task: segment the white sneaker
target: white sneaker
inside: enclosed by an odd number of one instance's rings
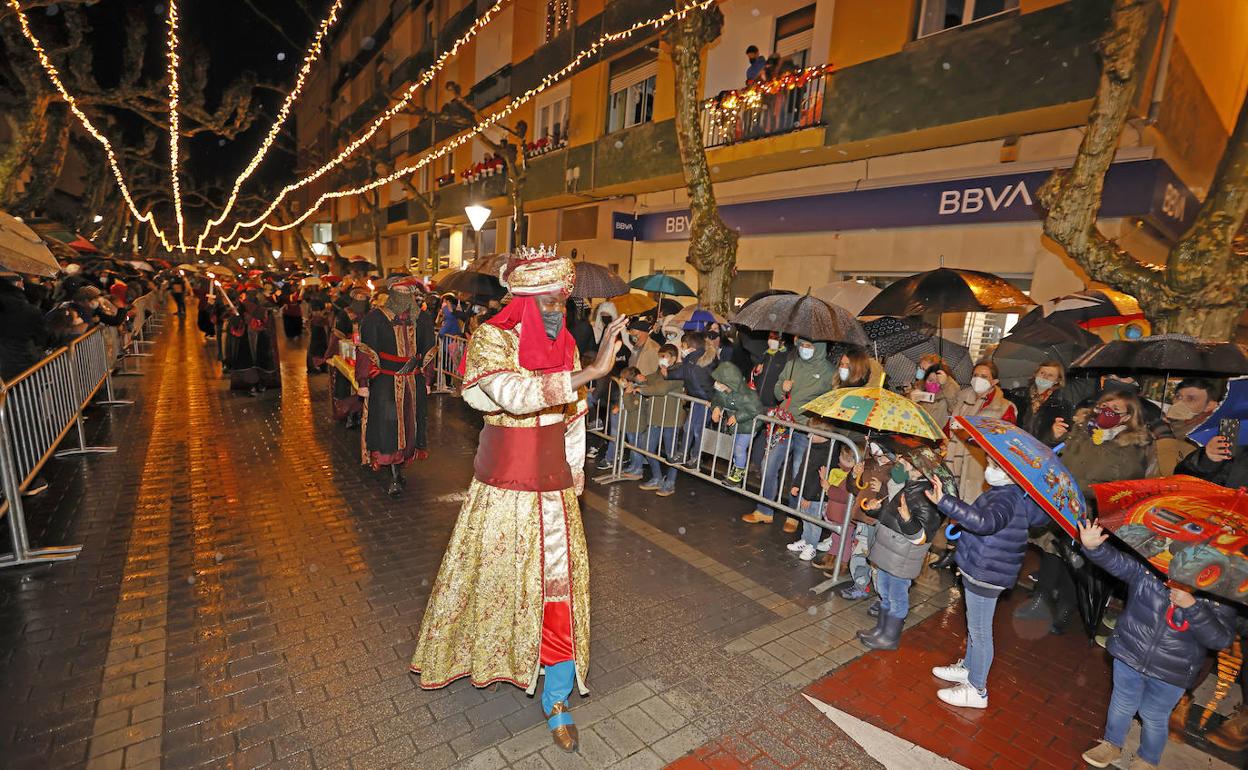
[[[828,537],[818,543],[817,548],[818,552],[827,552],[831,550],[832,544],[832,538]]]
[[[799,560],[808,562],[813,560],[817,553],[816,546],[806,545],[799,554]]]
[[[967,708],[986,709],[988,704],[988,699],[986,695],[980,695],[978,691],[968,683],[962,683],[950,688],[941,689],[937,693],[938,698],[947,704],[957,707]]]
[[[799,539],[786,546],[789,551],[796,552],[802,552],[807,546],[806,542],[802,539]]]
[[[965,667],[963,659],[955,663],[947,666],[940,666],[932,668],[932,674],[936,677],[945,681],[956,683],[967,683],[969,678],[969,670]]]

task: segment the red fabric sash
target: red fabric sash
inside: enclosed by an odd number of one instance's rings
[[[541,665],[550,666],[566,661],[575,659],[572,635],[570,602],[566,601],[544,602],[544,608],[540,650],[539,656]]]
[[[480,441],[474,464],[474,477],[480,482],[503,489],[536,492],[558,491],[571,488],[574,483],[566,457],[563,423],[529,428],[485,425],[480,434]]]
[[[555,339],[551,340],[546,334],[540,309],[532,296],[517,296],[505,307],[486,322],[501,329],[510,330],[521,323],[519,351],[519,363],[524,369],[542,374],[573,370],[576,343],[564,324]]]

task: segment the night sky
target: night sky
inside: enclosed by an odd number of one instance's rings
[[[247,131],[230,141],[206,133],[181,143],[182,186],[202,190],[212,184],[227,188],[258,147],[294,77],[321,18],[330,5],[328,0],[181,0],[178,5],[183,74],[193,57],[207,57],[210,63],[206,102],[211,110],[218,102],[224,88],[246,70],[255,73],[259,81],[279,86],[280,91],[258,88],[251,107],[262,111]],[[167,65],[166,48],[165,3],[142,0],[102,0],[85,10],[91,26],[88,41],[92,51],[95,77],[106,88],[117,84],[121,74],[124,28],[137,16],[149,26],[144,76],[158,79]],[[278,150],[283,142],[279,139],[243,192],[290,181],[293,157]],[[64,35],[64,21],[59,7],[36,8],[29,11],[36,33],[52,45]],[[109,137],[117,144],[138,143],[145,122],[123,112],[115,112],[116,124]],[[157,149],[163,159],[167,153],[167,140],[162,137]],[[187,211],[193,221],[199,221],[203,212]],[[281,27],[280,31],[261,17],[256,9]],[[316,67],[324,66],[325,52]],[[286,126],[292,128],[293,120],[288,118]]]

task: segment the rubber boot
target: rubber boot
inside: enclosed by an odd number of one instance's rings
[[[867,610],[867,614],[871,617],[879,617],[882,609],[882,603],[878,599],[870,605]]]
[[[881,630],[876,636],[863,639],[862,643],[869,649],[876,650],[894,650],[898,648],[900,636],[905,619],[882,613],[884,616]]]
[[[935,570],[946,569],[952,568],[956,565],[955,547],[952,545],[944,551],[940,557],[931,562],[930,567]]]
[[[884,626],[886,613],[881,612],[877,612],[876,617],[876,625],[871,629],[864,629],[856,632],[856,636],[860,642],[866,644],[867,640],[877,638]]]
[[[390,465],[391,481],[387,490],[387,494],[392,497],[396,497],[400,495],[402,491],[401,473],[398,465]]]
[[[1063,604],[1059,602],[1057,592],[1054,592],[1050,598],[1053,609],[1053,620],[1050,629],[1050,633],[1057,635],[1061,635],[1065,633],[1075,612],[1075,607],[1070,604]]]

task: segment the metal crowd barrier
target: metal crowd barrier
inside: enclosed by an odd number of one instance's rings
[[[728,425],[729,411],[723,411],[717,424],[713,419],[713,404],[681,393],[662,396],[634,395],[636,406],[615,410],[620,403],[620,386],[613,378],[605,388],[599,388],[587,419],[587,430],[608,442],[607,455],[611,468],[593,480],[603,484],[637,480],[625,474],[626,458],[630,453],[658,461],[661,465],[710,482],[772,509],[781,516],[789,516],[842,537],[850,531],[851,516],[855,502],[852,489],[839,524],[800,509],[800,501],[805,499],[805,481],[812,462],[831,470],[837,468],[840,446],[848,446],[856,463],[862,456],[853,440],[844,435],[762,415],[747,424]],[[664,437],[660,432],[657,449],[650,449],[655,415],[671,415],[671,409],[679,412],[674,436],[675,458],[664,457]],[[732,457],[739,436],[747,441],[740,481],[729,478],[734,465]],[[823,590],[841,582],[843,547],[837,547],[832,578],[814,589]],[[694,426],[697,419],[704,421],[698,442],[694,445]],[[812,501],[822,506],[828,501],[822,488]],[[826,444],[811,444],[810,436],[827,438]],[[641,437],[643,417],[646,425],[644,445]],[[793,486],[799,490],[796,496],[789,494]]]
[[[0,492],[0,516],[6,520],[12,553],[0,557],[0,567],[74,559],[82,548],[78,545],[32,548],[29,542],[22,497],[50,458],[117,452],[117,447],[87,445],[82,412],[88,405],[123,406],[134,402],[116,399],[112,383],[113,369],[129,355],[134,342],[127,343],[117,327],[99,325],[62,347],[11,381],[0,384]],[[150,303],[138,309],[144,315],[136,316],[133,332],[153,333],[156,310]],[[57,451],[56,447],[72,432],[76,433],[77,446]],[[103,392],[104,399],[95,400]]]
[[[434,394],[447,394],[457,392],[461,382],[461,378],[458,371],[459,365],[468,342],[467,337],[460,335],[439,335],[437,339],[437,352],[434,359],[434,376],[429,382],[429,393]]]

